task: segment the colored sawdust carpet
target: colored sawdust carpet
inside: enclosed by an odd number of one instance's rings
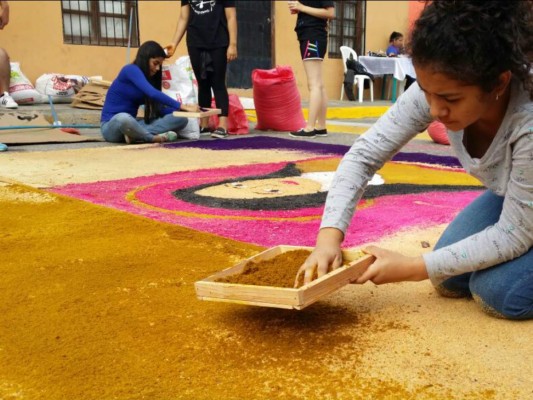
[[[140,215],[241,241],[269,247],[281,244],[313,246],[318,229],[328,188],[342,155],[348,150],[347,146],[307,142],[268,137],[255,137],[222,141],[200,141],[165,145],[168,150],[176,152],[176,160],[191,150],[232,154],[234,160],[239,160],[242,151],[256,151],[256,160],[243,164],[209,168],[196,168],[190,163],[187,170],[168,173],[144,174],[138,177],[56,185],[50,189],[55,192]],[[399,153],[380,170],[365,193],[364,199],[358,206],[357,217],[347,232],[344,246],[351,247],[377,240],[405,229],[427,227],[447,223],[478,194],[481,188],[478,181],[464,173],[455,158],[421,153]],[[261,162],[261,155],[268,151],[285,152],[293,155],[289,161],[277,161]]]
[[[0,236],[2,255],[0,262],[0,398],[41,400],[218,399],[523,399],[531,397],[533,354],[531,322],[516,323],[488,317],[471,301],[447,299],[437,296],[428,282],[375,286],[370,284],[348,286],[300,312],[200,301],[195,298],[194,282],[259,252],[259,247],[19,185],[0,183]],[[420,237],[433,237],[436,231],[420,230],[406,236],[390,238],[392,246],[414,254],[420,251]]]

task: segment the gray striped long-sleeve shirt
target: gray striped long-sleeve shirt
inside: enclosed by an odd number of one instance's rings
[[[446,247],[424,254],[424,258],[430,279],[436,285],[453,276],[490,267],[520,256],[533,246],[533,103],[519,82],[513,80],[511,90],[511,99],[504,119],[492,143],[481,159],[470,157],[463,144],[463,131],[448,132],[450,143],[465,171],[478,179],[495,194],[505,197],[499,222],[478,233]],[[429,106],[421,89],[415,82],[382,117],[363,135],[358,138],[343,158],[338,168],[328,194],[320,228],[333,227],[345,232],[352,219],[356,205],[362,196],[368,182],[376,171],[410,140],[425,129],[431,121]]]

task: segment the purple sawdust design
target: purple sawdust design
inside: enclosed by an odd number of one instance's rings
[[[403,152],[395,155],[392,159],[392,161],[403,162],[411,162],[452,167],[463,168],[456,157],[448,156],[443,156],[433,155],[425,153],[409,153]]]
[[[321,154],[342,155],[348,150],[349,146],[316,143],[304,141],[300,141],[266,136],[256,136],[252,137],[240,138],[226,140],[207,141],[207,140],[189,142],[165,144],[165,147],[172,148],[184,148],[182,147],[216,150],[234,150],[247,149],[260,150],[265,149],[288,150],[292,150],[310,152],[316,154]]]
[[[351,146],[318,143],[265,136],[255,136],[253,137],[239,138],[228,140],[216,140],[212,141],[208,140],[183,142],[165,144],[165,148],[195,148],[213,150],[237,150],[244,149],[261,150],[265,149],[292,150],[315,153],[313,154],[344,155]],[[461,167],[457,158],[449,156],[444,156],[432,155],[425,153],[407,153],[404,152],[396,154],[391,161],[404,161],[451,167]]]

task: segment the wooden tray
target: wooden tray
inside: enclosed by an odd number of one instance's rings
[[[328,294],[348,284],[361,275],[374,260],[374,256],[366,255],[362,257],[360,252],[350,251],[343,251],[344,261],[352,261],[349,265],[341,267],[316,280],[299,288],[289,288],[216,282],[216,280],[227,276],[241,273],[247,263],[252,260],[257,261],[267,260],[289,251],[300,249],[312,250],[311,247],[282,246],[271,248],[234,266],[219,272],[195,283],[197,297],[202,300],[218,301],[259,306],[301,310]]]
[[[189,118],[200,118],[212,116],[221,114],[221,109],[218,109],[215,108],[211,109],[205,109],[202,111],[197,112],[179,111],[174,111],[173,114],[175,116]]]
[[[95,85],[106,87],[111,87],[109,86],[113,83],[110,81],[103,80],[97,79],[91,79],[90,82],[91,83]]]

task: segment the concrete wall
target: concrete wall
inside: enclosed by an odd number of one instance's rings
[[[406,38],[409,25],[408,14],[410,1],[367,1],[366,46],[366,51],[372,51],[377,52],[381,50],[385,51],[389,43],[388,41],[390,34],[394,31],[400,32],[404,34]]]
[[[19,61],[23,72],[33,83],[41,74],[50,73],[78,74],[87,76],[102,75],[105,80],[112,80],[127,60],[127,47],[117,47],[69,45],[63,43],[61,7],[61,1],[28,1],[10,1],[10,23],[0,34],[0,45],[8,51],[12,61]],[[367,1],[367,23],[366,50],[377,50],[386,48],[389,34],[393,30],[406,32],[409,25],[409,1]],[[298,87],[304,100],[308,97],[307,84],[294,29],[296,17],[290,14],[284,1],[275,1],[273,9],[274,42],[275,50],[274,61],[276,65],[291,65],[295,72]],[[139,1],[140,41],[153,40],[165,45],[172,39],[179,14],[180,2],[176,1]],[[324,66],[324,77],[329,97],[338,100],[342,78],[342,64],[340,59],[325,59]],[[188,54],[183,40],[172,61],[179,56]],[[251,96],[251,90],[245,91],[231,90],[238,93]],[[134,58],[137,49],[131,49],[130,60]]]

